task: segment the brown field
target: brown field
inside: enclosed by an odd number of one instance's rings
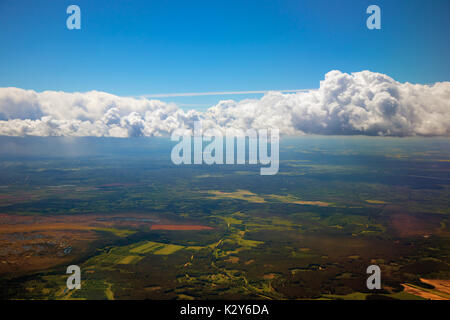
[[[239,257],[231,256],[230,257],[230,258],[223,261],[228,262],[235,264],[238,263],[240,259]]]
[[[432,279],[434,280],[429,279],[425,279],[421,278],[420,281],[431,285],[434,286],[436,290],[449,294],[450,294],[450,280]]]
[[[421,282],[431,285],[435,288],[431,289],[422,288],[418,286],[409,284],[402,284],[405,292],[427,299],[432,300],[450,300],[450,280],[434,279],[428,279],[420,278]]]
[[[104,238],[99,232],[107,233],[111,237],[125,237],[140,230],[195,230],[207,230],[213,228],[205,226],[192,224],[176,225],[172,221],[147,214],[130,214],[108,214],[79,215],[35,216],[4,214],[0,214],[0,274],[11,274],[15,275],[50,269],[63,264],[67,264],[88,252],[91,242]],[[167,224],[162,224],[150,226],[156,222],[162,222]]]
[[[440,296],[411,286],[407,284],[402,284],[403,288],[404,286],[404,291],[410,294],[411,294],[430,300],[448,300]]]
[[[439,222],[435,218],[431,216],[423,216],[419,215],[415,216],[410,214],[402,213],[397,213],[392,215],[391,220],[391,225],[397,234],[401,237],[422,236],[426,236],[432,234],[437,233],[440,226]]]
[[[81,229],[85,230],[90,229],[120,227],[133,228],[141,226],[144,223],[150,224],[152,221],[146,221],[152,218],[159,221],[159,219],[148,215],[140,214],[130,214],[132,213],[124,215],[107,215],[103,214],[77,215],[59,215],[53,216],[49,215],[43,216],[19,215],[7,214],[0,214],[0,233],[27,232],[51,228],[56,229],[70,229],[77,230]]]

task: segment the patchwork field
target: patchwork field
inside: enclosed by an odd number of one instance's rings
[[[450,263],[449,193],[450,187],[450,163],[449,140],[348,139],[344,140],[286,140],[281,148],[280,174],[268,177],[260,176],[258,166],[174,166],[170,164],[170,143],[163,140],[145,140],[134,147],[135,157],[121,151],[131,147],[116,140],[105,140],[99,155],[73,158],[0,156],[0,299],[349,299],[449,299]],[[382,271],[382,290],[373,291],[366,288],[367,266],[377,264]],[[82,274],[82,290],[68,290],[66,268],[72,264],[80,266]],[[79,147],[89,148],[90,139]]]

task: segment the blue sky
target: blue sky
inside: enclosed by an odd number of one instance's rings
[[[45,90],[81,91],[98,90],[120,95],[134,96],[159,93],[264,90],[316,88],[326,72],[336,69],[346,72],[369,70],[384,73],[402,82],[427,83],[450,80],[450,47],[448,33],[450,29],[450,0],[419,1],[409,0],[382,1],[378,0],[286,1],[211,1],[100,1],[96,0],[48,1],[0,1],[0,87],[12,86],[40,91]],[[223,98],[239,99],[259,96],[259,94],[247,95],[184,97],[160,99],[176,102],[189,107],[210,105]],[[368,30],[366,26],[366,7],[374,3],[381,7],[382,30]],[[66,25],[66,9],[72,3],[81,7],[82,30],[67,30]]]

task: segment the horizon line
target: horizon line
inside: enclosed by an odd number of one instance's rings
[[[176,97],[199,96],[227,95],[251,94],[258,94],[272,92],[277,92],[286,93],[290,92],[294,93],[299,92],[306,92],[317,89],[293,89],[291,90],[285,89],[283,90],[262,90],[240,91],[223,91],[201,92],[175,93],[150,94],[145,94],[137,96],[143,98],[153,98]]]

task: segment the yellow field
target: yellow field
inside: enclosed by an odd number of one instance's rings
[[[333,204],[321,201],[305,201],[297,199],[291,196],[285,196],[272,194],[267,196],[271,198],[284,203],[288,203],[306,205],[318,206],[323,207],[327,207],[332,205]]]
[[[127,256],[121,259],[118,263],[119,264],[128,264],[135,263],[141,260],[144,257],[132,255],[131,256]]]
[[[285,203],[291,203],[296,204],[317,206],[326,207],[333,205],[327,202],[319,201],[305,201],[294,198],[296,197],[271,194],[267,195],[258,195],[248,190],[239,189],[233,192],[224,192],[216,190],[212,190],[207,192],[208,193],[214,195],[214,199],[234,199],[243,200],[254,203],[267,203],[266,199],[271,199]]]
[[[141,245],[130,250],[130,252],[134,253],[145,254],[151,252],[164,246],[164,244],[149,241]]]
[[[247,190],[243,190],[239,189],[239,190],[232,192],[224,192],[216,190],[207,191],[209,192],[207,193],[214,195],[214,199],[236,199],[243,200],[254,203],[263,203],[265,202],[264,198],[261,197]]]
[[[185,248],[182,246],[169,244],[165,244],[163,248],[153,252],[153,254],[158,255],[168,255],[173,253],[179,250]]]
[[[385,204],[388,203],[380,200],[379,200],[364,200],[368,203],[373,204]]]

